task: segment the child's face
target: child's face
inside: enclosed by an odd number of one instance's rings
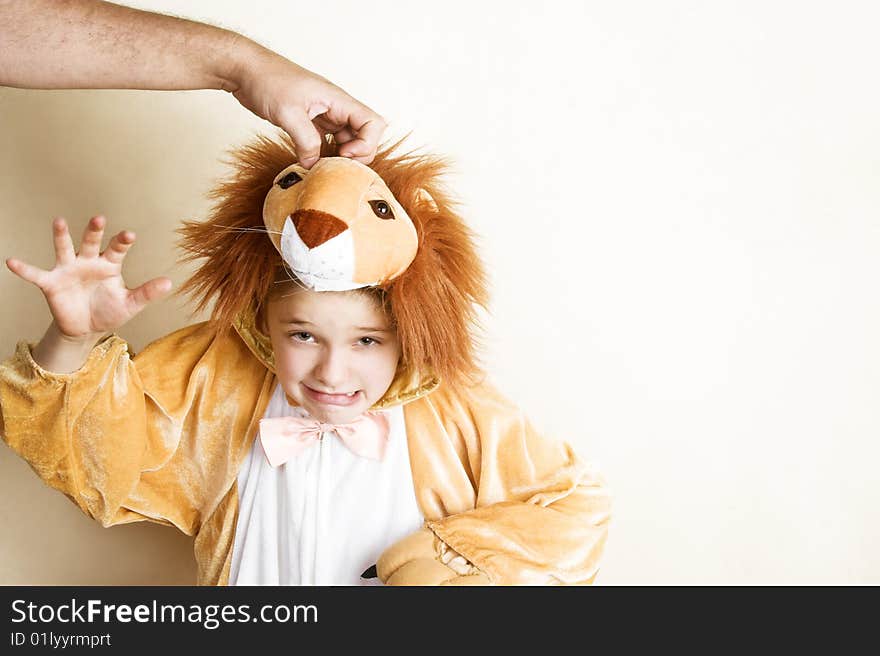
[[[350,422],[367,410],[384,395],[393,380],[400,355],[399,341],[387,317],[373,298],[363,294],[347,292],[319,292],[297,289],[269,302],[266,315],[267,328],[273,347],[276,369],[280,383],[287,395],[319,421],[338,424]]]

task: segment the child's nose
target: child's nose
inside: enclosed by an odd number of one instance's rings
[[[327,392],[331,392],[350,391],[341,389],[346,382],[347,376],[347,366],[344,355],[334,349],[325,352],[323,357],[318,361],[315,371],[315,376],[325,387]]]

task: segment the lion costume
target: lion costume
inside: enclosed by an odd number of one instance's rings
[[[374,286],[383,289],[402,351],[395,379],[373,410],[398,414],[404,486],[412,487],[408,524],[398,524],[396,538],[357,557],[375,562],[378,579],[386,584],[582,584],[594,581],[607,534],[610,498],[599,474],[577,457],[569,446],[542,438],[518,409],[483,379],[476,359],[475,306],[486,303],[485,279],[468,229],[441,186],[444,162],[427,156],[394,155],[396,146],[381,151],[370,167],[337,157],[330,142],[311,171],[298,167],[291,141],[262,138],[234,154],[235,174],[214,191],[215,209],[208,221],[186,223],[181,230],[187,259],[203,260],[183,289],[197,297],[201,309],[214,302],[211,319],[162,337],[135,356],[121,338],[112,334],[98,344],[80,370],[69,375],[44,371],[31,357],[32,344],[19,342],[15,355],[0,367],[0,434],[48,485],[58,489],[103,526],[146,520],[174,526],[193,537],[199,585],[225,585],[248,580],[242,574],[244,515],[257,511],[259,504],[244,505],[245,471],[260,455],[254,444],[260,420],[279,399],[271,345],[257,320],[275,273],[285,264],[307,286],[318,291]],[[377,505],[377,522],[397,512]],[[320,577],[300,575],[299,582],[334,583]],[[410,491],[391,487],[389,503]]]

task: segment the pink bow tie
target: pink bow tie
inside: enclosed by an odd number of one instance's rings
[[[383,460],[389,433],[389,423],[385,414],[378,412],[367,412],[349,424],[325,424],[314,419],[291,416],[265,419],[260,419],[260,439],[270,465],[276,467],[299,455],[303,451],[321,439],[322,433],[334,430],[349,450],[360,456],[376,460]]]

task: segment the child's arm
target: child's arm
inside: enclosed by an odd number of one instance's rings
[[[126,287],[121,271],[124,258],[135,241],[135,233],[123,231],[114,236],[103,254],[100,249],[105,223],[104,217],[98,216],[91,219],[87,227],[78,253],[74,252],[73,244],[65,220],[59,217],[52,223],[56,263],[51,271],[43,270],[14,258],[6,260],[8,268],[21,278],[36,285],[43,292],[54,320],[33,352],[34,360],[45,370],[56,373],[72,373],[82,366],[93,348],[107,332],[115,331],[143,309],[147,303],[163,296],[170,290],[171,282],[167,277],[156,278],[131,291]]]
[[[175,526],[192,535],[216,509],[238,472],[233,454],[242,449],[271,393],[272,376],[234,333],[219,335],[215,325],[196,324],[159,339],[133,358],[124,340],[112,334],[86,351],[105,331],[124,322],[153,296],[150,283],[132,292],[126,289],[119,272],[122,258],[134,237],[124,233],[113,240],[104,255],[98,255],[102,221],[92,221],[79,256],[74,253],[63,222],[56,222],[56,250],[59,262],[49,273],[12,260],[9,264],[13,271],[41,286],[56,321],[41,344],[43,364],[34,360],[34,347],[21,341],[12,357],[0,364],[0,437],[35,470],[48,485],[64,493],[86,513],[105,526],[147,519]],[[76,370],[70,374],[50,371],[46,366]]]
[[[610,496],[602,478],[591,466],[580,460],[568,444],[546,439],[537,432],[520,410],[487,384],[461,394],[440,390],[405,407],[408,435],[412,433],[411,460],[420,504],[426,516],[426,527],[387,549],[376,565],[382,581],[391,584],[576,584],[591,583],[596,576],[607,533],[610,515]]]

